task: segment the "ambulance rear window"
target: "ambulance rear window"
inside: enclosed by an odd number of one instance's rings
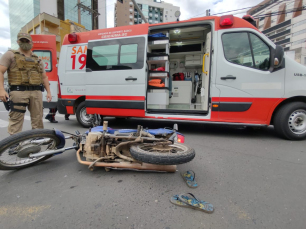
[[[33,53],[39,57],[39,59],[41,59],[44,65],[45,71],[47,72],[51,72],[52,70],[52,62],[51,53],[50,51],[40,50],[33,50]]]

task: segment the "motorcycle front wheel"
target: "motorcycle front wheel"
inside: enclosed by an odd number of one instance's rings
[[[135,144],[130,147],[130,153],[133,158],[137,160],[145,163],[161,165],[176,165],[186,163],[191,161],[195,156],[195,150],[183,144],[177,143],[170,145],[161,145],[150,143],[144,143],[142,144]]]
[[[10,136],[0,141],[0,170],[15,170],[24,168],[32,166],[53,156],[52,155],[44,156],[37,158],[29,158],[28,156],[32,153],[36,153],[56,149],[60,142],[59,138],[58,138],[53,130],[41,129],[35,129],[18,133]]]

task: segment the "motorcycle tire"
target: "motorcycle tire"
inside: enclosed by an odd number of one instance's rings
[[[10,136],[0,141],[0,170],[14,170],[21,169],[32,166],[43,161],[48,159],[54,155],[43,156],[39,158],[35,158],[33,159],[27,158],[23,161],[30,160],[21,164],[20,158],[16,154],[16,153],[11,154],[11,156],[8,152],[8,157],[16,157],[15,164],[8,164],[2,161],[4,156],[5,152],[9,150],[10,147],[20,143],[27,140],[38,138],[49,138],[53,140],[54,142],[54,147],[55,147],[60,144],[60,139],[58,138],[53,130],[43,129],[33,129],[35,130],[30,130],[21,132]]]
[[[146,163],[160,165],[176,165],[186,163],[192,161],[195,156],[195,150],[189,147],[184,144],[176,143],[172,144],[174,145],[168,145],[175,151],[175,149],[179,149],[182,151],[176,152],[171,151],[170,149],[169,152],[163,152],[153,151],[152,153],[152,147],[154,151],[154,149],[155,145],[151,144],[136,144],[131,146],[130,149],[130,153],[133,158],[139,161]]]

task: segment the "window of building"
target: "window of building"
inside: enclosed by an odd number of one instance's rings
[[[34,34],[34,32],[35,31],[31,30],[30,29],[29,34]]]
[[[115,39],[89,42],[88,45],[87,58],[86,67],[93,71],[114,70],[140,69],[144,67],[145,37],[137,37],[135,38]]]
[[[275,34],[275,31],[273,31],[264,35],[268,37]]]
[[[35,34],[40,34],[40,26],[36,26],[38,27],[35,27]]]
[[[232,63],[261,70],[268,70],[270,63],[270,50],[268,46],[261,39],[255,35],[251,33],[243,32],[238,33],[226,33],[222,35],[222,41],[223,45],[224,53],[226,60]]]
[[[282,28],[278,30],[277,29],[276,33],[279,33],[284,31],[288,28]]]
[[[286,39],[286,36],[283,36],[275,39],[276,42],[279,41]]]
[[[51,52],[49,51],[38,50],[34,50],[33,53],[39,57],[39,59],[41,59],[44,65],[44,68],[46,72],[48,72],[52,71],[52,63]]]

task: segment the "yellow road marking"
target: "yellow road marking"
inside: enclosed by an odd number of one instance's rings
[[[50,208],[52,206],[48,205],[45,205],[41,206],[32,206],[28,207],[14,206],[6,206],[0,207],[0,216],[9,217],[11,217],[9,216],[16,218],[14,217],[29,218],[34,219],[46,209]]]

